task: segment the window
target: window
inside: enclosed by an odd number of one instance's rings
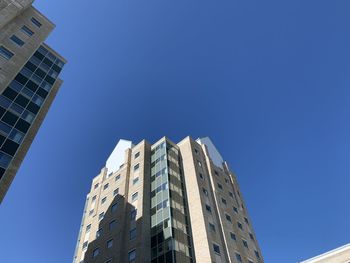
[[[131,201],[133,202],[137,200],[138,198],[138,192],[134,192],[136,193],[132,194],[132,199],[131,197],[132,200]]]
[[[119,195],[119,188],[115,189],[113,192],[113,194],[115,197],[118,193]]]
[[[117,208],[118,208],[118,204],[116,203],[111,206],[111,211],[112,213],[116,212]]]
[[[100,251],[100,250],[101,249],[97,248],[93,250],[93,258],[95,258],[99,255]]]
[[[137,209],[135,209],[131,211],[130,214],[130,220],[135,220],[136,218],[137,213]]]
[[[238,211],[237,207],[233,207],[234,212],[237,213],[238,213]]]
[[[255,240],[253,234],[251,233],[249,233],[250,239],[254,241]]]
[[[196,154],[198,154],[198,150],[195,148],[194,150]]]
[[[6,59],[6,60],[10,60],[14,55],[14,53],[13,53],[3,46],[0,46],[0,56]]]
[[[226,177],[225,179],[225,183],[228,184],[229,182],[229,181]]]
[[[31,20],[32,23],[36,26],[40,28],[42,25],[36,18],[32,17]]]
[[[208,191],[204,188],[202,188],[203,193],[207,196],[208,196]]]
[[[22,32],[29,36],[31,36],[35,33],[33,31],[26,26],[24,25],[21,29]]]
[[[216,230],[215,229],[215,225],[209,222],[209,226],[211,230],[211,231],[215,232]]]
[[[242,242],[244,246],[244,247],[248,248],[248,244],[246,240],[242,240]]]
[[[102,229],[100,227],[100,230],[99,228],[97,232],[96,230],[96,238],[99,238],[100,237],[102,233]]]
[[[218,188],[222,190],[223,188],[221,184],[219,183],[217,183]]]
[[[8,155],[4,153],[0,152],[0,166],[4,168],[7,168],[9,164],[10,163],[12,158]]]
[[[242,262],[242,259],[240,254],[236,253],[235,254],[236,258],[238,262]]]
[[[11,41],[15,43],[15,44],[19,46],[23,46],[25,43],[25,42],[15,35],[12,35],[10,38]]]
[[[93,215],[94,211],[94,209],[93,209],[89,211],[89,216]]]
[[[215,244],[213,244],[213,248],[215,253],[220,255],[220,249],[219,245]]]
[[[109,230],[112,230],[116,228],[117,224],[116,220],[114,220],[110,222],[109,225]]]
[[[104,212],[103,212],[99,214],[99,220],[102,220],[104,217]]]
[[[200,178],[203,180],[204,180],[203,174],[201,173],[199,173]]]
[[[230,215],[226,214],[225,215],[227,221],[232,222]]]
[[[92,201],[92,202],[96,200],[96,196],[97,195],[93,196]]]
[[[227,203],[226,199],[223,198],[221,199],[223,204],[227,205]]]
[[[110,259],[105,262],[106,263],[112,263],[112,259]]]
[[[104,197],[101,201],[101,204],[104,204],[106,202],[107,198],[108,197]]]
[[[118,181],[120,179],[121,175],[120,174],[115,177],[115,181]]]
[[[106,190],[108,188],[109,184],[108,183],[104,185],[103,190]]]
[[[91,228],[91,224],[90,224],[86,226],[86,232],[89,232]]]
[[[134,159],[138,158],[140,156],[140,152],[138,152],[134,155]]]
[[[136,250],[134,249],[135,250],[131,250],[128,254],[128,261],[129,263],[133,263],[136,262]]]
[[[87,249],[88,245],[88,241],[86,241],[85,243],[84,241],[82,248],[83,250]]]
[[[136,238],[137,232],[136,227],[132,229],[129,231],[129,239],[131,240],[135,238]]]
[[[133,179],[133,185],[137,184],[138,180],[139,182],[139,177],[137,177]]]
[[[236,235],[234,233],[230,232],[230,236],[232,240],[236,241]]]
[[[113,245],[113,239],[111,239],[107,241],[107,248],[111,248]]]
[[[206,210],[211,213],[211,207],[210,206],[206,204]]]
[[[134,171],[134,172],[138,170],[139,168],[139,164],[136,164],[133,169]]]
[[[95,183],[94,189],[97,189],[99,187],[99,183],[97,183],[96,185]]]
[[[218,172],[216,171],[214,171],[215,175],[218,176],[219,176]]]
[[[233,193],[231,192],[229,192],[229,195],[232,199],[233,197]]]
[[[238,227],[242,230],[243,230],[242,224],[239,222],[237,222]]]
[[[257,259],[260,260],[260,256],[259,252],[255,250],[256,251],[254,251]]]
[[[249,226],[249,222],[247,218],[245,216],[244,219],[247,225],[248,224]]]

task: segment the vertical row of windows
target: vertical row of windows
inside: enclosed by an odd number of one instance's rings
[[[14,53],[4,46],[0,46],[0,56],[5,59],[8,60],[10,60],[14,55]],[[12,35],[10,38],[10,40],[18,46],[21,47],[26,43],[16,35]],[[24,25],[23,25],[21,29],[22,32],[28,36],[31,37],[34,33],[28,26]],[[43,25],[35,18],[33,16],[31,19],[32,24],[39,28]]]
[[[6,170],[39,111],[48,95],[50,90],[63,66],[63,62],[51,53],[45,48],[41,46],[30,59],[0,96],[0,179]],[[30,61],[36,61],[35,65]],[[43,63],[47,67],[41,67]]]
[[[212,243],[212,247],[215,254],[221,255],[220,247],[217,243]],[[241,238],[242,246],[249,250],[249,245],[247,240]],[[216,229],[214,223],[209,221],[209,230],[216,233]],[[212,214],[212,209],[210,205],[206,202],[205,207],[206,211],[210,214]],[[235,242],[237,241],[237,237],[233,232],[229,232],[231,240]],[[243,262],[240,254],[235,252],[235,257],[237,262]],[[209,196],[209,192],[206,188],[202,187],[202,193],[207,197]],[[216,183],[218,190],[224,190],[223,186],[219,181]],[[229,214],[225,213],[225,217],[228,222],[232,223],[232,219]],[[225,198],[221,197],[221,202],[226,208],[228,203]],[[260,260],[260,256],[258,251],[254,250],[255,255],[258,261]],[[243,231],[243,225],[239,222],[237,222],[237,227]],[[229,191],[228,192],[229,196],[234,199],[236,195]],[[233,206],[233,212],[238,214],[238,210],[237,207]],[[197,165],[202,168],[202,162],[197,159]],[[252,241],[254,241],[254,237],[252,233],[249,232],[249,236]],[[247,217],[244,217],[244,220],[247,225],[249,225],[249,221]],[[204,180],[203,174],[199,171],[199,177]],[[218,178],[220,175],[215,169],[214,173]],[[226,184],[229,184],[230,180],[226,177],[225,180]],[[247,259],[249,263],[254,263],[249,259]],[[196,148],[195,152],[198,156],[198,151]]]

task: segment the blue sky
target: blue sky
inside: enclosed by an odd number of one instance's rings
[[[69,60],[62,75],[64,83],[1,207],[0,227],[1,261],[8,263],[29,262],[71,263],[83,209],[85,196],[89,189],[92,178],[97,175],[119,138],[125,138],[137,142],[144,138],[154,142],[165,134],[176,142],[188,135],[195,137],[209,136],[236,173],[266,262],[271,263],[294,263],[350,242],[349,205],[350,163],[349,159],[350,145],[350,30],[349,1],[299,0],[289,1],[271,0],[219,1],[119,0],[101,1],[36,0],[35,6],[58,25],[47,42]]]

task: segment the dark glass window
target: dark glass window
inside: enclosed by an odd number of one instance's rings
[[[14,114],[10,112],[6,112],[2,118],[2,121],[6,123],[11,126],[13,126],[16,122],[18,119],[18,117]]]
[[[10,134],[9,138],[15,142],[19,144],[21,143],[24,137],[24,134],[20,132],[15,129],[13,129]]]
[[[44,98],[46,98],[48,94],[49,93],[45,90],[41,88],[39,88],[37,92],[37,94]]]
[[[5,169],[0,167],[0,180],[4,174],[6,170]]]
[[[18,92],[20,92],[20,91],[23,87],[23,85],[18,82],[14,80],[14,81],[11,82],[9,86],[10,87],[14,90]]]
[[[25,42],[15,35],[12,35],[10,38],[13,42],[19,46],[23,46],[25,43]]]
[[[3,122],[0,121],[0,133],[4,134],[6,136],[8,135],[12,128],[8,125]]]
[[[217,244],[213,244],[213,246],[214,252],[220,255],[220,248]]]
[[[50,67],[53,65],[53,62],[47,58],[46,57],[43,61],[44,63]]]
[[[6,109],[11,105],[11,101],[5,97],[1,95],[0,98],[0,106],[1,106]]]
[[[40,27],[43,25],[35,18],[33,17],[32,16],[31,21],[35,26]]]
[[[14,155],[16,152],[19,146],[20,145],[10,140],[6,140],[2,147],[1,146],[1,150],[8,154],[12,156],[14,156]]]
[[[33,72],[36,70],[37,66],[32,63],[33,62],[28,61],[25,65],[25,69],[26,68]]]
[[[25,33],[26,35],[31,36],[35,33],[34,32],[26,26],[24,25],[21,29],[21,31]]]
[[[236,235],[234,233],[230,232],[230,236],[232,240],[236,240]]]
[[[55,80],[55,79],[51,77],[48,75],[47,75],[45,79],[49,84],[54,84]]]
[[[28,82],[28,78],[23,75],[19,73],[15,78],[15,80],[19,82],[19,83],[23,85],[26,84],[27,80]]]
[[[12,157],[2,152],[0,152],[0,165],[1,167],[6,169],[11,161],[12,159]]]
[[[30,126],[31,125],[27,122],[21,119],[20,118],[15,126],[15,128],[24,133],[26,133],[28,130]]]
[[[6,138],[5,136],[1,135],[0,136],[0,147],[2,145]]]
[[[27,105],[29,101],[29,99],[25,98],[23,95],[19,94],[16,99],[15,102],[21,106],[25,108]]]
[[[2,107],[0,107],[0,119],[1,117],[5,112],[6,110]]]
[[[27,88],[34,92],[38,89],[39,85],[38,87],[38,84],[37,84],[31,80],[29,80],[29,81],[26,85]]]
[[[35,114],[37,114],[40,108],[39,106],[32,102],[30,102],[27,108],[28,110]]]
[[[35,73],[37,75],[42,78],[44,78],[46,74],[42,69],[38,68],[37,69]]]
[[[0,46],[0,56],[6,59],[7,60],[11,59],[14,55],[15,54],[3,46]]]
[[[11,100],[14,100],[15,98],[18,94],[18,93],[10,88],[6,88],[4,92],[3,91],[3,95]]]

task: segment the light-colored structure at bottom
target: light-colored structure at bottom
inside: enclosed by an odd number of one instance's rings
[[[325,253],[323,254],[310,259],[302,262],[300,263],[349,263],[350,261],[350,244],[348,244],[343,246]]]
[[[120,140],[99,174],[93,179],[91,189],[87,197],[73,261],[75,263],[149,262],[154,263],[175,262],[188,263],[192,262],[205,263],[262,263],[263,259],[235,176],[209,138],[194,140],[188,136],[176,145],[165,137],[152,145],[144,140],[135,145],[130,141]]]

